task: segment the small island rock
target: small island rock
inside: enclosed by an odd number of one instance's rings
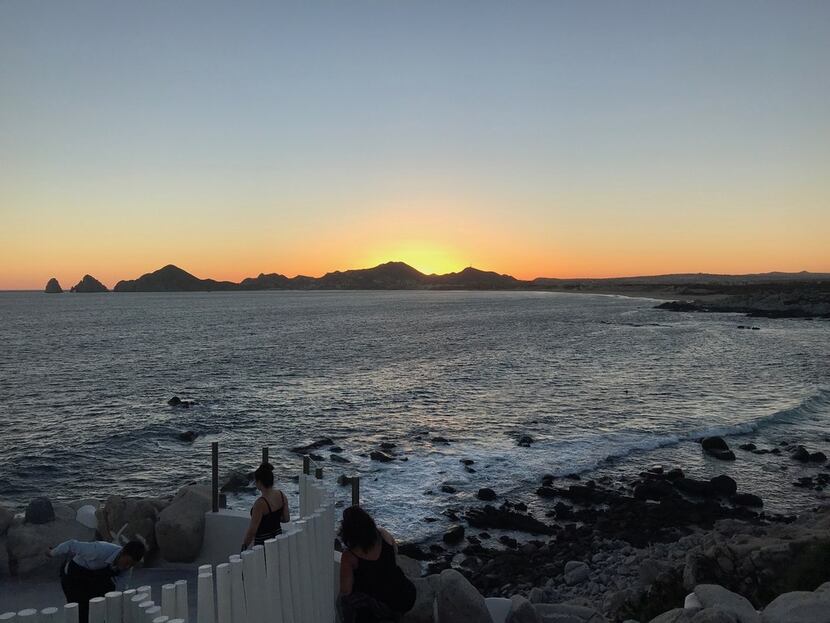
[[[57,279],[53,277],[47,283],[45,287],[45,293],[63,293],[63,290],[59,283]]]

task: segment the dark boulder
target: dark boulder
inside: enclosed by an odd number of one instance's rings
[[[351,478],[343,474],[341,474],[337,479],[337,484],[342,487],[351,484]]]
[[[419,545],[412,543],[401,543],[398,547],[398,554],[408,557],[415,560],[422,561],[430,559],[431,555],[422,549]]]
[[[460,459],[460,463],[461,463],[466,466],[469,466],[475,463],[475,461],[471,459]]]
[[[529,447],[535,440],[529,435],[522,435],[518,440],[518,445],[522,447]]]
[[[490,488],[480,488],[477,494],[477,498],[484,501],[489,501],[496,500],[497,496],[494,490]]]
[[[709,480],[715,493],[722,496],[730,496],[736,493],[737,489],[736,481],[730,477],[725,475],[719,475]]]
[[[25,522],[33,524],[43,524],[51,522],[55,520],[55,512],[51,501],[46,497],[35,497],[28,505],[25,512]]]
[[[383,452],[379,451],[372,451],[370,454],[370,459],[375,461],[384,462],[384,463],[393,461],[394,459],[393,457]]]
[[[224,484],[221,486],[220,491],[225,492],[237,492],[247,490],[252,487],[253,474],[242,470],[232,470],[227,475]]]
[[[456,493],[457,492],[456,488],[450,485],[441,485],[441,491],[445,493],[452,494]]]
[[[826,456],[822,451],[818,451],[810,454],[810,459],[809,457],[810,462],[823,463],[827,460]]]
[[[761,507],[763,506],[763,500],[758,496],[753,494],[743,493],[736,493],[731,497],[731,501],[735,504],[740,506]]]
[[[494,529],[513,530],[535,534],[553,534],[555,529],[529,515],[512,511],[503,506],[497,509],[490,504],[483,507],[470,509],[465,516],[469,525],[481,529]]]
[[[463,526],[458,526],[458,525],[450,528],[444,533],[442,539],[446,544],[450,545],[454,545],[460,543],[464,538],[465,534],[465,530]]]
[[[701,445],[704,451],[711,456],[721,460],[726,460],[730,461],[735,460],[735,456],[726,443],[721,437],[715,436],[701,439]]]
[[[676,494],[672,486],[666,481],[655,480],[655,481],[642,482],[636,485],[633,492],[636,499],[643,500],[651,500],[658,501],[662,499]]]
[[[177,437],[180,441],[190,443],[194,442],[197,437],[198,437],[198,433],[191,431],[184,431],[179,433]]]
[[[302,455],[307,454],[311,451],[317,449],[327,446],[331,446],[335,444],[332,439],[327,437],[325,437],[306,445],[295,447],[291,449],[292,454],[293,453]]]
[[[714,497],[716,494],[715,490],[711,482],[707,481],[696,480],[691,478],[684,477],[674,481],[674,486],[679,490],[687,494],[700,497]]]
[[[679,468],[671,468],[666,474],[666,478],[671,481],[674,481],[680,478],[684,478],[684,472]]]
[[[390,442],[383,442],[379,445],[382,450],[390,450],[395,448],[398,446],[394,443]]]
[[[351,461],[350,460],[335,453],[331,453],[333,454],[330,454],[330,460],[334,462],[341,463],[348,463]]]
[[[796,450],[791,456],[791,458],[797,461],[806,463],[810,461],[810,454],[803,445],[799,445]]]
[[[757,446],[753,443],[746,443],[739,445],[739,449],[746,451],[752,451],[756,450]]]
[[[441,436],[436,436],[431,439],[432,443],[444,444],[448,444],[449,440]]]

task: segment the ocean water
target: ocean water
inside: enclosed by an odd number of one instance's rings
[[[116,494],[159,495],[210,475],[210,441],[220,441],[222,469],[256,467],[262,446],[268,446],[280,482],[293,495],[301,460],[288,449],[329,435],[343,448],[350,465],[334,465],[322,449],[325,478],[332,480],[341,473],[362,475],[362,497],[380,520],[404,538],[417,539],[444,530],[446,521],[424,522],[445,509],[473,503],[477,488],[489,485],[501,495],[542,508],[532,493],[544,473],[628,476],[651,464],[677,465],[694,475],[731,474],[743,490],[763,495],[768,510],[785,512],[814,503],[816,494],[794,489],[790,481],[804,470],[787,458],[740,453],[734,465],[703,457],[694,439],[706,434],[725,434],[733,446],[749,440],[767,448],[788,440],[830,453],[830,322],[747,318],[729,314],[683,314],[654,310],[654,300],[606,296],[529,292],[285,292],[49,295],[0,292],[0,502],[21,505],[38,493],[67,500]],[[399,460],[382,465],[366,455],[382,441],[393,441]],[[167,401],[173,395],[198,402],[191,410],[168,407]],[[200,435],[192,445],[178,440],[177,434],[191,429]],[[518,447],[517,438],[525,433],[535,438],[531,448]],[[245,507],[251,496],[233,496],[230,504]],[[464,471],[461,458],[473,458],[475,473]],[[440,492],[442,483],[457,488],[455,495]],[[436,434],[451,440],[445,445],[430,441]],[[761,327],[758,331],[737,329],[740,324]]]

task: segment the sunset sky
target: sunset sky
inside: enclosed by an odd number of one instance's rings
[[[0,4],[0,289],[39,289],[54,275],[67,288],[89,272],[109,286],[172,262],[201,277],[236,280],[263,272],[310,275],[401,259],[426,272],[448,272],[470,265],[520,276],[586,277],[688,272],[830,271],[830,1],[785,2],[414,1],[247,2],[165,1],[119,2],[3,0]]]

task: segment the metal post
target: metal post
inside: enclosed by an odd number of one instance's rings
[[[315,469],[315,478],[319,480],[323,479],[323,468],[319,467]]]
[[[351,481],[352,497],[352,506],[359,507],[360,503],[360,480],[359,476],[354,476],[350,479]]]
[[[310,475],[310,463],[311,459],[308,455],[304,455],[306,456],[303,456],[303,474],[308,475]]]
[[[212,513],[219,513],[219,442],[212,442],[211,446],[212,450]]]
[[[264,464],[269,462],[269,448],[267,447],[263,447],[262,450],[262,463]]]

